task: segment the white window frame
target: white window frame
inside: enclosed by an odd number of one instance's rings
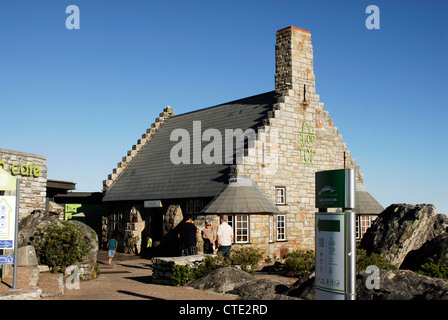
[[[234,242],[239,244],[244,243],[249,243],[250,241],[250,222],[249,215],[235,215],[234,218]],[[243,238],[244,239],[240,240],[242,236]]]
[[[276,231],[277,229],[276,235],[277,233],[276,240],[279,241],[285,241],[287,240],[286,235],[286,215],[284,214],[278,214],[276,217]]]
[[[273,215],[269,215],[269,241],[270,243],[274,242],[274,217]]]
[[[286,203],[286,187],[277,186],[276,189],[276,205],[285,205]]]

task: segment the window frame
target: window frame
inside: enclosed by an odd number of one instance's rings
[[[277,214],[276,217],[276,241],[280,242],[283,241],[287,241],[286,226],[286,214]]]
[[[275,189],[276,190],[275,195],[276,205],[280,205],[281,206],[286,205],[286,187],[284,186],[276,186]],[[279,196],[279,191],[281,191],[282,194]],[[279,202],[279,197],[280,197],[281,200]]]
[[[244,215],[234,215],[234,243],[239,244],[245,244],[250,243],[250,215],[246,215],[242,214]],[[239,240],[238,241],[239,237],[247,238],[244,240]],[[239,232],[239,231],[243,231],[240,237]],[[246,224],[245,228],[244,224]]]

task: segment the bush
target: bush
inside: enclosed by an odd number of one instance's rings
[[[185,286],[187,283],[195,278],[195,274],[194,269],[190,267],[187,265],[175,265],[173,268],[173,273],[172,278],[175,282],[176,287],[177,286]]]
[[[297,276],[302,276],[306,274],[314,271],[315,267],[315,254],[313,250],[303,251],[305,250],[296,250],[291,252],[284,255],[285,263],[285,270],[287,275],[292,276],[299,275]]]
[[[242,270],[252,274],[256,273],[255,272],[255,267],[258,263],[263,257],[260,249],[251,247],[242,246],[233,250],[231,256],[231,263],[234,265],[240,265]]]
[[[421,265],[419,271],[418,269],[417,273],[432,277],[435,277],[444,279],[448,279],[448,265],[442,263],[440,259],[436,261],[433,260],[435,259],[429,258],[427,262]]]
[[[356,270],[359,271],[365,271],[368,266],[370,265],[374,265],[381,269],[390,270],[394,270],[398,268],[395,265],[388,263],[385,258],[378,254],[374,253],[367,255],[366,250],[361,249],[357,249],[356,262]]]
[[[221,267],[226,267],[232,265],[240,265],[242,270],[252,274],[255,274],[255,267],[263,256],[260,249],[249,247],[240,247],[232,251],[231,258],[227,259],[219,253],[215,256],[206,255],[202,263],[196,269],[185,265],[175,265],[173,268],[173,273],[172,278],[177,286],[183,286],[192,280],[202,277],[214,270]]]
[[[213,256],[206,255],[203,261],[200,265],[195,271],[195,278],[199,278],[203,276],[220,267],[225,267],[230,265],[230,261],[226,259],[220,254],[217,255],[213,257]]]
[[[89,253],[90,249],[82,239],[82,232],[72,224],[63,221],[61,225],[54,222],[43,228],[38,228],[35,234],[36,241],[35,245],[36,253],[41,264],[48,265],[52,272],[64,272],[66,267],[80,261]]]

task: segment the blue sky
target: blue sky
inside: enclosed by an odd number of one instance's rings
[[[394,203],[434,203],[439,212],[448,213],[448,1],[414,0],[293,1],[289,0],[200,1],[86,0],[0,0],[0,148],[39,154],[47,156],[48,178],[77,182],[77,191],[101,191],[102,182],[167,104],[178,114],[273,90],[275,66],[274,48],[276,31],[290,25],[309,30],[312,35],[317,92],[364,175],[366,188],[384,206]],[[64,9],[73,3],[80,9],[80,30],[68,30],[64,24],[68,16]],[[380,30],[367,30],[365,8],[376,4],[380,10]]]

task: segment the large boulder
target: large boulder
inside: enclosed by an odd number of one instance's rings
[[[358,272],[356,276],[356,300],[448,300],[448,280],[430,277],[415,273],[409,270],[380,270],[380,276],[376,281],[378,284],[378,289],[368,288],[367,283],[371,282],[372,273]],[[298,281],[289,288],[284,294],[306,300],[315,300],[314,274],[310,274]]]
[[[69,220],[68,222],[75,225],[78,229],[82,231],[82,239],[87,245],[90,249],[88,254],[83,260],[78,262],[76,265],[79,268],[82,279],[87,280],[93,279],[97,277],[97,255],[99,247],[98,237],[95,231],[90,227],[84,223],[79,221],[73,220]]]
[[[284,294],[288,296],[293,297],[299,298],[305,300],[315,300],[315,272],[311,272],[302,277],[295,282]]]
[[[408,269],[414,271],[418,271],[423,264],[431,262],[430,261],[431,258],[433,262],[440,262],[441,264],[448,265],[448,233],[445,233],[434,238],[428,241],[418,249],[412,251],[408,253],[400,267],[400,269]]]
[[[250,281],[244,282],[241,284],[237,284],[236,288],[226,293],[234,294],[246,299],[257,300],[265,300],[273,298],[283,293],[288,290],[290,283],[285,281],[280,280],[266,279],[257,279]],[[277,299],[283,298],[281,295]]]
[[[198,289],[205,290],[209,290],[217,292],[222,292],[226,293],[233,290],[238,286],[242,285],[243,283],[256,280],[254,276],[234,266],[226,267],[218,268],[198,279],[192,281],[188,286]]]
[[[19,223],[18,243],[18,247],[29,245],[33,245],[34,239],[34,235],[38,228],[44,228],[52,223],[61,223],[61,221],[57,216],[43,212],[37,211],[37,212],[30,214],[22,219]]]
[[[366,283],[370,274],[362,272],[357,274],[357,300],[448,300],[448,280],[430,277],[415,273],[409,270],[381,270],[379,279],[377,280],[379,285],[379,289],[371,289],[367,288]]]
[[[82,278],[87,280],[96,277],[97,258],[98,246],[98,238],[96,232],[91,228],[82,222],[74,220],[69,220],[68,223],[73,224],[80,230],[82,231],[82,240],[89,246],[90,250],[87,256],[76,264],[80,271]],[[19,224],[18,245],[20,247],[31,245],[34,246],[36,240],[34,235],[38,228],[44,228],[53,223],[61,225],[62,221],[52,214],[41,212],[37,212],[27,216],[21,220]]]
[[[380,254],[389,262],[399,267],[408,253],[421,247],[427,241],[437,236],[445,233],[448,226],[448,218],[443,215],[437,214],[435,206],[428,204],[413,205],[407,204],[393,204],[386,208],[378,217],[373,224],[367,231],[361,241],[361,248],[366,250],[367,254],[376,253]]]

